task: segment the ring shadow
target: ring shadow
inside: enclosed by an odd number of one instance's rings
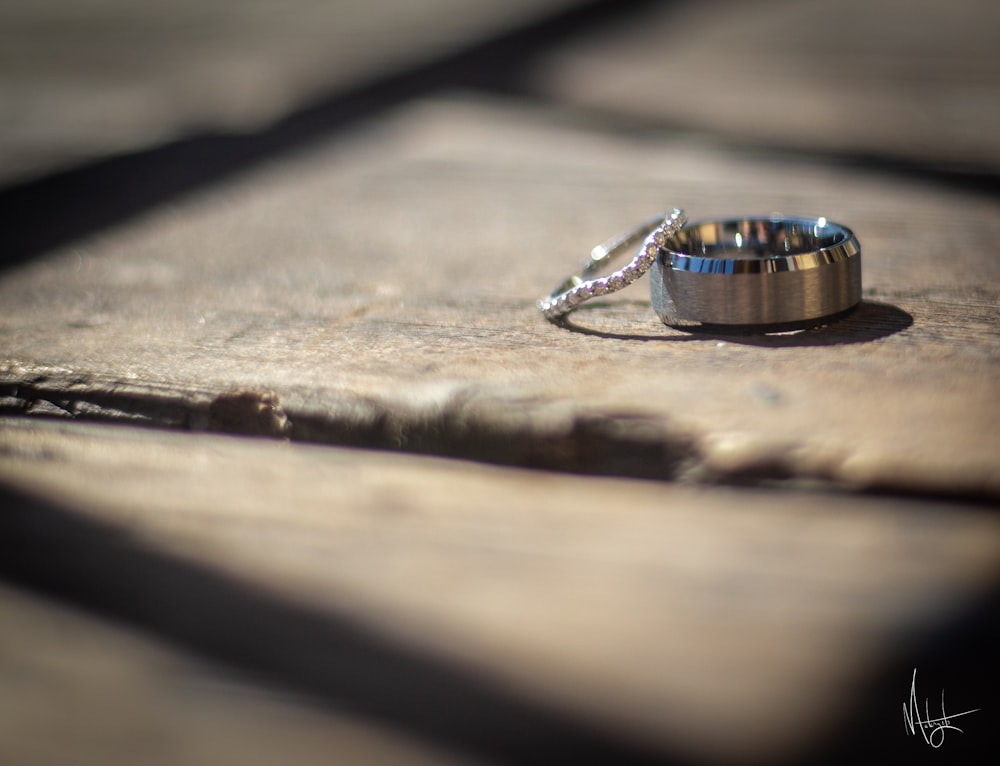
[[[714,326],[698,326],[682,328],[667,327],[667,334],[648,334],[611,331],[583,323],[581,319],[589,315],[606,317],[609,310],[621,311],[622,307],[651,309],[648,301],[633,301],[626,303],[600,302],[581,307],[558,323],[571,332],[610,339],[652,341],[724,341],[752,346],[779,348],[841,345],[865,343],[888,337],[912,326],[913,316],[893,305],[875,301],[863,301],[849,313],[825,324],[804,329],[777,331],[750,331]]]

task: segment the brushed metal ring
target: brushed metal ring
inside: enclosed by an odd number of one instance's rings
[[[691,223],[681,229],[661,251],[650,269],[652,306],[665,324],[678,327],[735,328],[759,332],[802,328],[825,323],[850,312],[861,300],[861,247],[850,229],[822,218],[792,217],[773,215]]]

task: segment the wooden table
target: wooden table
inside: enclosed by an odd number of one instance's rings
[[[6,234],[0,289],[0,754],[2,763],[721,763],[840,762],[862,751],[884,759],[969,758],[996,741],[1000,586],[1000,321],[999,56],[992,41],[1000,14],[988,3],[675,3],[432,3],[424,9],[387,0],[339,9],[302,1],[300,13],[183,4],[114,16],[11,5],[9,16],[5,48],[16,66],[0,76],[9,129],[0,143],[0,210]],[[864,302],[852,316],[821,329],[765,335],[683,332],[660,324],[643,282],[578,310],[565,327],[545,322],[533,305],[600,240],[673,205],[697,219],[778,211],[826,216],[854,228],[863,248]],[[917,702],[961,714],[940,750],[905,732],[901,712],[915,682]],[[104,58],[91,54],[80,29],[102,33]]]

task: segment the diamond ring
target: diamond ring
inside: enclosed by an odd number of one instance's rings
[[[615,292],[629,285],[648,271],[661,251],[682,228],[686,220],[683,212],[677,208],[669,213],[662,214],[643,223],[629,231],[593,248],[590,258],[580,271],[566,279],[548,296],[539,301],[537,306],[547,319],[557,320],[575,309],[589,299]],[[620,269],[606,276],[590,278],[621,252],[643,237],[643,242],[632,261]]]

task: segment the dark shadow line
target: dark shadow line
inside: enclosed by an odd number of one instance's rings
[[[352,415],[342,416],[279,408],[280,417],[265,404],[272,394],[246,391],[219,394],[207,404],[192,403],[186,398],[103,391],[79,392],[69,401],[64,391],[47,389],[37,384],[0,387],[0,417],[21,417],[58,422],[98,423],[129,427],[274,439],[330,447],[427,456],[570,475],[595,476],[728,487],[779,489],[905,499],[912,503],[941,502],[978,507],[997,507],[997,492],[981,487],[919,486],[893,480],[873,481],[860,488],[822,471],[809,471],[788,463],[784,456],[774,456],[726,471],[705,467],[701,445],[683,430],[649,428],[642,415],[631,413],[576,414],[567,430],[537,433],[506,427],[461,411],[407,415],[381,408],[377,402],[354,401]],[[212,416],[220,402],[230,411],[223,419]],[[36,402],[52,402],[53,406],[33,409]],[[16,402],[4,404],[5,393]]]
[[[485,677],[386,638],[345,615],[295,605],[208,568],[152,549],[113,525],[83,517],[52,503],[0,484],[0,576],[23,588],[87,609],[91,613],[125,625],[262,682],[291,690],[335,711],[349,711],[450,750],[500,763],[525,764],[580,763],[636,764],[679,763],[610,729],[532,700]]]
[[[663,334],[619,333],[586,326],[580,320],[588,314],[597,315],[609,309],[620,310],[622,303],[595,303],[581,307],[558,322],[559,326],[576,333],[609,339],[651,342],[671,342],[718,341],[769,348],[813,347],[866,343],[885,338],[909,328],[913,323],[913,316],[893,305],[874,301],[862,301],[852,312],[828,324],[795,331],[742,332],[717,326],[694,327],[682,329],[665,329]],[[652,310],[648,303],[641,303],[647,312]]]
[[[133,217],[147,209],[286,152],[293,151],[407,101],[448,87],[477,87],[478,82],[495,82],[527,66],[533,56],[561,39],[650,5],[656,0],[590,0],[472,46],[347,91],[339,91],[319,99],[259,131],[247,133],[205,132],[142,151],[113,156],[0,190],[0,229],[5,233],[0,248],[0,270],[22,263],[37,255]]]
[[[861,150],[855,151],[813,146],[794,146],[782,141],[772,141],[760,136],[749,137],[722,129],[710,129],[702,124],[686,122],[676,118],[618,112],[611,109],[563,100],[551,93],[539,91],[528,78],[529,71],[517,71],[504,81],[498,78],[477,83],[483,92],[550,110],[557,120],[570,121],[576,130],[589,128],[592,132],[632,138],[636,141],[662,141],[665,134],[712,137],[720,149],[726,148],[746,155],[755,154],[765,159],[777,159],[837,165],[864,172],[935,184],[940,187],[992,198],[1000,197],[1000,166],[993,164],[978,164],[939,160],[925,160]]]

